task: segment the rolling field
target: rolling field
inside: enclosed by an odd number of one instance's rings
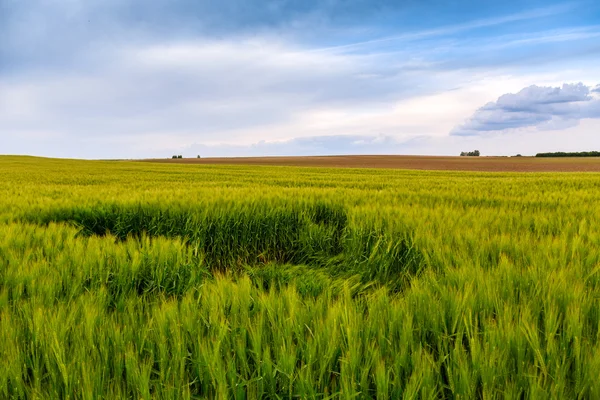
[[[600,173],[515,173],[226,165],[200,165],[62,160],[0,156],[0,398],[46,399],[50,398],[237,399],[273,398],[342,399],[600,398]]]
[[[485,172],[600,172],[600,157],[571,157],[547,158],[525,157],[468,157],[434,156],[360,155],[358,156],[306,156],[284,157],[248,157],[214,158],[155,159],[143,160],[147,162],[155,162],[181,164],[253,165],[290,166],[342,168],[376,168],[430,170],[476,171]]]

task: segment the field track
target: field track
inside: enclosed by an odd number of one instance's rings
[[[142,160],[146,162],[155,162],[181,164],[213,164],[294,166],[311,167],[354,168],[381,168],[427,170],[481,171],[496,172],[600,172],[600,158],[591,157],[587,158],[547,158],[525,157],[480,157],[424,156],[376,155],[362,155],[358,156],[310,156],[276,157],[248,157],[214,158],[154,159]]]

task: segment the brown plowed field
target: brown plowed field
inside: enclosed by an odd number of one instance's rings
[[[307,156],[285,157],[250,157],[218,158],[150,159],[142,161],[181,164],[263,165],[282,166],[365,168],[381,168],[404,169],[434,170],[477,171],[504,172],[600,172],[600,158],[591,157],[587,158],[547,158],[525,157],[461,157],[439,156],[409,156],[387,155],[362,155],[358,156]]]

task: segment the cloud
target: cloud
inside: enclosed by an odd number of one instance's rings
[[[355,154],[391,154],[400,152],[403,146],[403,142],[389,136],[381,135],[376,136],[356,135],[332,135],[330,136],[312,136],[280,141],[262,141],[248,145],[214,145],[210,146],[199,144],[192,145],[182,150],[185,154],[198,154],[211,157],[244,155],[249,156],[329,155],[334,154],[342,155]]]
[[[428,30],[424,30],[398,35],[390,36],[324,48],[318,51],[349,51],[362,49],[389,42],[399,42],[403,43],[411,41],[415,41],[432,37],[449,35],[477,29],[502,25],[519,21],[541,18],[565,12],[573,6],[566,3],[523,12],[499,17],[484,18],[464,23]]]
[[[469,6],[460,9],[440,0],[429,2],[399,2],[392,0],[269,0],[262,2],[239,0],[210,1],[206,0],[33,0],[26,2],[0,1],[0,153],[33,153],[41,155],[79,157],[146,157],[152,154],[177,153],[194,142],[216,151],[262,154],[327,153],[404,151],[406,138],[446,135],[458,121],[469,116],[476,107],[504,92],[520,89],[531,82],[553,84],[574,79],[596,83],[599,73],[593,68],[600,52],[598,26],[573,27],[564,14],[573,15],[579,6],[570,4],[526,10],[518,0],[499,1],[479,10]],[[571,126],[577,119],[553,117],[534,121],[541,130]],[[525,115],[511,122],[518,127],[534,117]],[[599,112],[592,104],[584,110],[591,116]],[[534,58],[540,67],[528,70]],[[587,94],[595,99],[599,86]]]
[[[121,156],[124,145],[130,148],[130,154],[143,154],[139,149],[179,147],[183,144],[252,143],[262,140],[273,141],[305,136],[390,134],[412,121],[404,120],[381,122],[381,114],[391,114],[397,102],[425,94],[446,90],[472,77],[442,71],[429,77],[428,68],[416,69],[398,62],[390,63],[385,56],[330,54],[303,51],[292,45],[266,39],[255,38],[243,40],[200,40],[156,43],[142,46],[125,44],[114,48],[94,47],[92,56],[82,52],[79,57],[86,61],[65,71],[25,72],[4,79],[0,74],[0,147],[23,154],[31,143],[26,137],[34,135],[38,144],[46,139],[61,143],[75,157],[83,153],[99,157]],[[47,145],[54,155],[57,146]],[[411,84],[416,81],[422,81],[418,87]],[[20,138],[21,145],[13,138]]]
[[[576,84],[565,84],[561,87],[542,87],[534,85],[523,89],[515,94],[506,94],[499,97],[497,101],[489,103],[480,108],[465,122],[452,130],[451,135],[460,136],[478,135],[489,133],[534,126],[541,130],[549,130],[564,129],[578,124],[581,119],[588,118],[600,118],[600,99],[594,95],[596,90],[581,83]]]
[[[217,145],[209,146],[197,144],[176,149],[170,152],[154,153],[154,157],[161,158],[170,157],[171,154],[182,154],[186,157],[194,157],[199,154],[203,157],[308,155],[355,155],[359,154],[386,155],[392,154],[407,155],[458,155],[463,151],[480,150],[483,156],[508,156],[517,154],[534,155],[539,152],[568,151],[582,151],[600,148],[599,126],[596,120],[586,119],[579,124],[560,131],[542,131],[534,127],[525,128],[520,132],[513,134],[514,140],[508,140],[503,135],[463,136],[441,136],[437,137],[425,135],[416,136],[406,140],[387,135],[367,136],[352,135],[307,137],[275,142],[258,142],[247,145]],[[565,142],[565,135],[570,139]]]

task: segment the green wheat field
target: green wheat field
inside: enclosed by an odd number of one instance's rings
[[[491,173],[241,166],[177,165],[111,161],[79,161],[0,156],[0,398],[21,399],[293,399],[447,399],[600,398],[600,173]]]

